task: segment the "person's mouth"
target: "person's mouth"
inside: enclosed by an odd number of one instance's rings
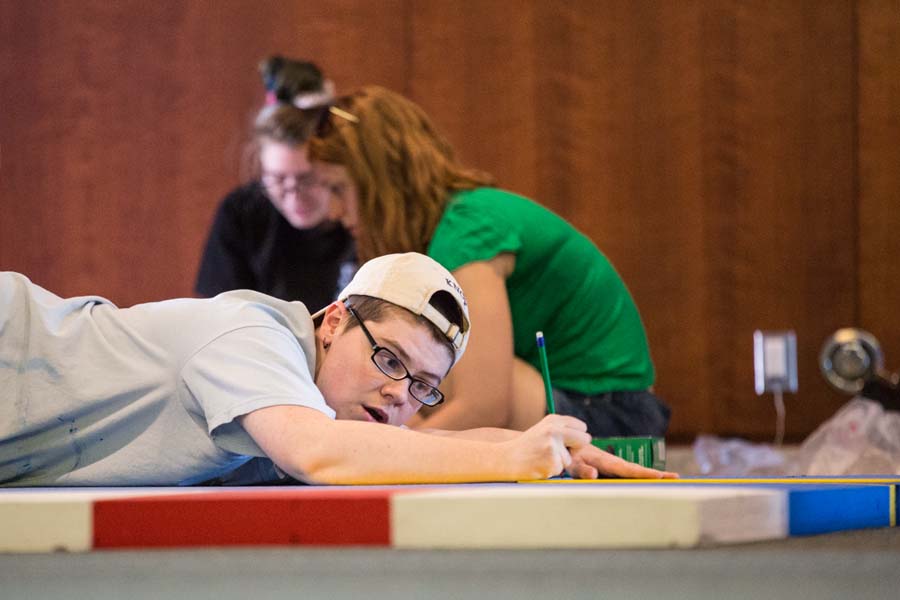
[[[300,205],[294,206],[291,212],[296,215],[302,217],[308,216],[314,212],[313,207],[306,205]]]
[[[367,412],[371,420],[378,423],[388,423],[388,417],[387,412],[380,408],[363,405],[363,409]]]

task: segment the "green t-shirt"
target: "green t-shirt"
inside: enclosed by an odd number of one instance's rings
[[[630,293],[610,262],[591,241],[558,215],[525,198],[493,187],[455,193],[440,221],[428,249],[428,254],[451,271],[469,263],[489,260],[503,252],[515,254],[515,269],[506,282],[513,326],[515,355],[541,370],[535,339],[535,331],[544,331],[553,387],[587,394],[646,389],[653,384],[654,372],[644,328]]]

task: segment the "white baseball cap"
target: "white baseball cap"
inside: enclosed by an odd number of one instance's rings
[[[369,296],[389,302],[427,319],[436,326],[451,343],[454,349],[454,364],[459,360],[465,349],[470,331],[468,308],[462,289],[450,272],[430,257],[414,252],[384,255],[370,260],[361,266],[351,281],[340,293],[337,300],[344,301],[353,295]],[[442,291],[448,293],[457,302],[463,317],[462,326],[452,323],[429,302],[434,294]],[[311,317],[317,319],[324,314],[324,308]]]

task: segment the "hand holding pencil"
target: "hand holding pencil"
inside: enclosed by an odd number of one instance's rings
[[[627,461],[588,443],[584,445],[569,444],[570,453],[564,457],[563,465],[572,477],[592,479],[601,476],[654,479],[661,478],[678,478],[677,473],[661,471]],[[547,413],[545,421],[551,418],[556,413],[546,348],[546,341],[542,331],[536,331],[536,342],[538,349],[545,392]]]

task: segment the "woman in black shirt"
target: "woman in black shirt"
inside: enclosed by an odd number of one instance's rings
[[[254,146],[258,176],[252,181],[231,191],[223,200],[218,210],[205,248],[196,283],[196,292],[203,297],[234,289],[251,289],[287,300],[301,300],[313,311],[331,302],[356,269],[352,237],[344,228],[330,219],[328,194],[314,180],[306,153],[306,142],[314,125],[304,109],[328,103],[332,96],[332,87],[314,64],[273,57],[262,63],[261,70],[267,91],[267,105],[259,112],[254,125]]]

